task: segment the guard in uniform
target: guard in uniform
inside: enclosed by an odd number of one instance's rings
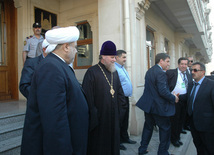
[[[27,57],[28,58],[32,58],[36,57],[36,51],[38,43],[43,41],[44,39],[42,35],[41,34],[41,27],[40,23],[34,23],[33,25],[33,29],[34,35],[32,36],[26,37],[25,42],[24,40],[23,56],[23,65]]]

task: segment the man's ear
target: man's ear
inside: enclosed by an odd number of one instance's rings
[[[68,52],[69,46],[69,44],[68,43],[64,43],[62,46],[64,51]]]

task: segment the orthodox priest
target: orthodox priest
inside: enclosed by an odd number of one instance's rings
[[[120,155],[120,135],[119,112],[124,109],[122,103],[125,103],[125,99],[123,93],[123,92],[117,71],[116,71],[114,62],[117,60],[115,59],[116,53],[116,48],[115,44],[111,41],[104,42],[100,51],[100,59],[99,63],[89,68],[86,73],[83,82],[83,88],[86,94],[86,97],[88,101],[90,118],[88,146],[88,155]]]

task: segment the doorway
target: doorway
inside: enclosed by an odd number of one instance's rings
[[[0,101],[8,100],[12,99],[17,100],[18,98],[18,73],[17,48],[17,11],[15,7],[14,6],[14,1],[12,0],[0,0],[0,52]]]

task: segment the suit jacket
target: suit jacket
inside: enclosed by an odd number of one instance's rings
[[[198,131],[207,132],[211,131],[212,133],[214,130],[214,81],[209,79],[205,77],[199,89],[195,98],[194,104],[193,115],[192,113],[193,120],[195,127]],[[190,94],[192,89],[192,85],[189,90],[188,88],[187,101],[189,107],[189,103],[190,104],[188,99],[190,98]]]
[[[208,78],[212,80],[214,80],[214,76],[210,75],[212,76],[209,75],[205,77]]]
[[[175,69],[171,69],[166,71],[167,78],[170,91],[171,93],[173,91],[176,85],[178,76],[178,72],[177,68]],[[186,71],[186,75],[188,80],[188,86],[191,82],[192,84],[192,78],[188,71]]]
[[[31,84],[31,82],[34,72],[36,68],[40,62],[41,61],[44,59],[42,54],[38,57],[33,58],[29,59],[26,59],[25,64],[24,62],[24,66],[22,70],[19,86],[19,89],[23,96],[26,96],[24,97],[28,98]]]
[[[73,154],[78,155],[85,155],[87,148],[88,126],[88,121],[89,117],[88,110],[88,106],[82,89],[76,78],[74,73],[72,69],[64,62],[54,54],[50,53],[38,66],[33,77],[29,97],[27,101],[27,107],[22,139],[21,154],[24,155],[32,155],[53,154],[60,155],[58,154],[69,155]]]
[[[160,116],[173,116],[175,113],[175,103],[174,105],[175,100],[175,96],[170,93],[169,88],[167,83],[167,79],[166,74],[158,65],[155,65],[147,71],[145,78],[145,87],[144,92],[142,96],[139,100],[136,105],[141,109],[148,113],[156,114]]]

